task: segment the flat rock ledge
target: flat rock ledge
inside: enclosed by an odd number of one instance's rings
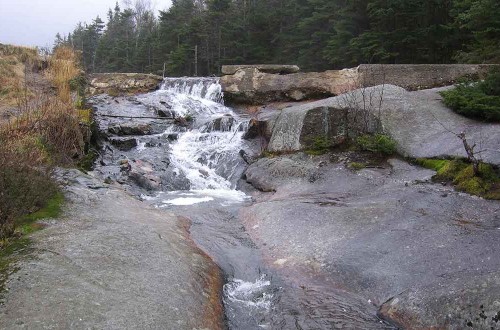
[[[4,302],[0,307],[0,328],[5,329],[220,329],[224,327],[221,291],[222,277],[219,269],[208,256],[196,247],[190,239],[187,231],[189,223],[173,214],[152,209],[113,186],[104,185],[92,177],[75,171],[66,171],[62,177],[67,186],[66,194],[69,199],[61,219],[46,220],[47,228],[32,235],[32,256],[14,266],[19,270],[12,274],[6,284],[7,291],[3,294]]]
[[[88,91],[91,95],[102,94],[108,94],[114,96],[125,95],[129,95],[149,92],[157,89],[159,85],[163,80],[163,77],[151,74],[133,73],[100,73],[96,74],[89,75],[89,84]]]

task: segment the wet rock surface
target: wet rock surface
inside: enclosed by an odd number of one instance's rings
[[[109,127],[108,130],[109,133],[120,136],[143,135],[148,135],[152,133],[152,129],[150,125],[148,124],[123,123],[123,124],[118,125]]]
[[[101,177],[121,184],[129,191],[139,195],[142,189],[150,191],[189,189],[189,181],[173,168],[169,167],[170,161],[170,145],[185,128],[178,125],[173,121],[167,121],[160,118],[155,119],[155,110],[150,104],[135,97],[112,97],[104,95],[94,96],[89,100],[93,106],[101,138],[102,149],[95,170]],[[166,127],[172,127],[172,132],[166,132]]]
[[[185,81],[177,79],[171,81],[167,91],[160,91],[132,99],[117,98],[102,102],[96,101],[97,116],[111,112],[118,117],[111,117],[101,116],[99,124],[101,131],[107,132],[109,126],[123,125],[129,119],[118,116],[128,114],[144,117],[153,111],[164,100],[170,104],[179,117],[191,119],[188,128],[175,121],[164,124],[162,133],[145,136],[126,136],[138,140],[138,146],[128,151],[122,151],[104,141],[105,148],[99,160],[106,164],[96,166],[95,172],[100,177],[115,181],[145,202],[158,208],[184,216],[192,220],[191,234],[198,246],[208,253],[223,271],[226,281],[223,287],[223,299],[228,325],[232,329],[254,329],[260,327],[275,329],[328,329],[335,328],[392,329],[376,316],[376,308],[361,297],[331,288],[327,289],[312,282],[293,281],[273,272],[263,260],[259,251],[246,232],[238,216],[240,207],[249,201],[242,193],[234,190],[247,164],[256,161],[255,150],[261,150],[258,142],[242,140],[247,120],[219,103],[215,104],[209,100],[190,97],[214,88],[214,81]],[[275,119],[276,111],[265,112],[256,117],[270,123]],[[212,99],[218,99],[216,94]]]
[[[300,278],[303,282],[319,278],[330,287],[339,288],[360,296],[380,309],[381,315],[406,328],[437,328],[464,329],[470,321],[479,328],[489,329],[500,325],[495,318],[500,309],[498,303],[500,288],[498,273],[500,265],[498,233],[500,229],[500,204],[496,201],[489,201],[453,191],[452,188],[430,182],[433,171],[422,169],[396,159],[375,167],[354,171],[347,168],[352,155],[346,154],[311,157],[301,153],[293,155],[262,159],[250,165],[246,173],[247,180],[261,191],[274,191],[274,193],[254,193],[256,203],[243,210],[246,227],[271,264],[292,278]]]
[[[133,198],[117,187],[104,184],[100,180],[76,171],[65,171],[59,174],[66,186],[65,191],[68,201],[61,218],[45,220],[47,228],[32,235],[33,254],[31,258],[16,265],[19,270],[10,277],[5,295],[5,303],[0,308],[0,329],[87,329],[91,328],[126,329],[219,329],[223,328],[223,313],[219,291],[222,279],[219,269],[203,252],[196,248],[190,239],[187,230],[188,224],[171,213],[155,210]]]
[[[111,144],[117,148],[122,151],[127,151],[137,147],[137,140],[134,138],[110,138],[109,140]]]

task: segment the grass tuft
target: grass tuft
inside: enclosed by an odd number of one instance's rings
[[[357,144],[361,150],[368,151],[388,156],[392,155],[396,153],[396,142],[389,136],[385,134],[375,134],[373,135],[367,134],[359,136],[356,140]]]
[[[358,162],[352,162],[348,164],[348,167],[356,171],[366,168],[367,164]]]

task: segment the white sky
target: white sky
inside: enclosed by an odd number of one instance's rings
[[[78,22],[89,22],[98,15],[105,21],[109,7],[114,8],[116,0],[0,0],[0,43],[30,46],[52,47],[56,33],[66,34],[72,31]],[[164,9],[170,7],[170,0],[154,0],[155,9]],[[124,8],[120,0],[119,5]]]

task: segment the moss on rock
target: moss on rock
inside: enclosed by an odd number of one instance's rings
[[[473,166],[463,160],[458,159],[450,160],[421,158],[416,160],[416,163],[424,167],[435,170],[437,173],[433,177],[433,181],[448,182],[453,184],[457,190],[489,199],[493,199],[500,200],[500,176],[497,170],[490,164],[481,163],[479,167],[479,175],[474,175]]]

